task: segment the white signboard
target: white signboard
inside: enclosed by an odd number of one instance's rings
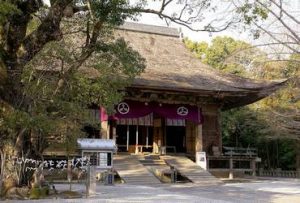
[[[100,157],[99,155],[99,166],[102,167],[107,167],[107,153],[99,153]]]
[[[202,168],[205,170],[207,170],[207,163],[206,156],[206,152],[196,152],[196,164],[197,164]]]

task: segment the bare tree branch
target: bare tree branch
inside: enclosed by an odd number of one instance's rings
[[[298,24],[300,24],[300,21],[298,20],[284,9],[283,10],[282,4],[282,0],[280,0],[280,1],[279,5],[275,0],[270,0],[273,4],[277,6],[280,10],[281,15],[280,15],[281,17],[283,12],[286,16],[287,16],[292,20],[296,22]]]
[[[282,41],[274,36],[272,33],[256,23],[255,21],[254,24],[255,25],[265,33],[268,35],[274,40],[278,43],[281,43]],[[286,47],[295,53],[300,53],[300,51],[296,49],[288,44],[281,44]]]
[[[289,25],[279,16],[271,9],[263,3],[258,0],[256,0],[257,3],[269,11],[269,13],[271,13],[278,21],[279,22],[286,28],[296,41],[297,42],[300,44],[300,38],[296,32],[292,29],[290,25]],[[285,9],[280,10],[282,11]],[[272,1],[273,3],[275,2],[273,1]]]

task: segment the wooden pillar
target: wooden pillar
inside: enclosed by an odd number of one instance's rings
[[[163,124],[163,128],[162,135],[163,141],[162,145],[165,146],[167,146],[167,138],[166,135],[167,137],[167,133],[166,130],[167,132],[166,126],[167,128],[166,124],[166,120],[164,118]]]
[[[109,130],[109,126],[108,121],[102,121],[101,124],[101,138],[104,139],[109,139],[109,133],[110,135]]]
[[[148,150],[149,142],[149,129],[147,125],[146,127],[146,147]]]
[[[160,148],[162,144],[163,134],[162,124],[162,120],[160,119],[154,119],[153,123],[154,123],[153,140],[153,153],[158,154],[160,152]]]
[[[116,124],[114,124],[116,123],[112,124],[112,138],[116,143],[116,135],[117,137],[116,132]]]
[[[138,152],[138,134],[139,136],[138,129],[138,124],[136,127],[136,141],[135,150],[135,154],[138,154],[139,150]]]
[[[195,145],[196,131],[196,127],[194,123],[190,121],[187,120],[186,123],[186,137],[185,135],[186,139],[186,149],[187,153],[191,154],[192,156],[195,152]]]
[[[154,128],[153,143],[153,153],[158,154],[161,146],[162,146],[162,128],[160,127],[156,127]]]
[[[218,141],[219,141],[217,146],[218,146],[220,154],[221,152],[222,154],[222,145],[223,147],[222,140],[222,124],[221,111],[222,110],[218,109],[217,118],[217,122],[218,126],[217,127],[217,135],[219,139]]]
[[[198,124],[196,127],[195,136],[195,151],[196,153],[199,152],[203,151],[203,139],[202,134],[203,136],[202,129],[202,124]]]
[[[256,174],[256,160],[254,159],[252,159],[250,163],[251,165],[252,172],[252,176],[254,176],[255,178]]]
[[[234,175],[233,177],[233,161],[232,156],[229,160],[229,179],[233,179]]]
[[[126,136],[127,134],[126,144],[126,148],[128,152],[129,150],[129,125],[127,125],[127,131]]]

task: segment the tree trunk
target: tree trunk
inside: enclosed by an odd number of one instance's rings
[[[13,157],[14,147],[12,143],[8,143],[4,146],[2,147],[1,152],[1,177],[2,179],[1,195],[5,195],[7,191],[11,188],[16,186],[18,178],[17,173],[13,164],[12,157]]]
[[[16,167],[20,167],[15,163],[15,158],[21,158],[22,156],[24,137],[24,133],[25,135],[26,128],[22,128],[17,134],[17,138],[15,143],[11,142],[4,145],[0,151],[1,151],[1,174],[0,179],[1,177],[0,183],[1,181],[2,189],[1,187],[2,194],[5,194],[7,190],[11,188],[12,187],[16,186],[23,181],[19,178],[23,176],[17,173],[20,172]]]
[[[17,136],[16,142],[15,145],[14,156],[19,157],[21,157],[23,152],[24,152],[24,135],[26,131],[26,128],[22,128],[19,132]]]

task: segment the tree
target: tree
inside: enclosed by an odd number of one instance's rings
[[[228,146],[243,147],[255,146],[258,147],[259,155],[265,162],[264,166],[270,168],[276,168],[280,167],[288,169],[295,168],[295,156],[298,146],[294,145],[295,141],[290,140],[299,140],[299,124],[296,116],[299,110],[299,89],[293,79],[288,86],[269,97],[252,105],[222,112],[222,130],[223,144]],[[215,37],[209,46],[206,42],[195,42],[185,39],[186,46],[199,57],[202,62],[211,65],[211,66],[224,72],[260,79],[270,80],[283,78],[296,77],[299,73],[297,62],[292,59],[298,56],[292,55],[290,61],[273,61],[261,50],[253,48],[250,44],[228,37]],[[281,160],[279,154],[285,157]],[[261,56],[258,59],[257,55]]]
[[[269,0],[271,1],[258,0],[252,1],[245,3],[238,0],[237,1],[233,0],[233,3],[237,9],[237,11],[243,15],[244,21],[248,27],[252,29],[253,33],[258,37],[261,35],[267,35],[270,41],[263,46],[275,46],[278,50],[278,44],[286,49],[279,49],[282,51],[287,51],[290,53],[300,53],[300,43],[299,32],[297,29],[297,27],[300,23],[296,13],[300,11],[291,12],[296,6],[296,1],[292,4],[288,5],[288,2],[281,0]],[[257,18],[258,15],[263,17],[267,21],[259,21]],[[288,53],[281,52],[277,52],[277,54],[285,55]]]
[[[236,40],[230,37],[225,36],[223,37],[214,37],[209,46],[206,42],[193,42],[188,39],[185,39],[185,44],[191,51],[195,53],[197,57],[201,59],[202,62],[207,64],[215,68],[225,72],[242,76],[250,76],[250,69],[254,66],[259,62],[255,57],[257,53],[261,53],[261,56],[264,56],[263,52],[258,49],[252,49],[252,46],[244,41]]]
[[[268,120],[267,125],[263,130],[268,134],[270,139],[286,139],[293,140],[293,148],[295,153],[296,159],[294,168],[300,169],[300,153],[299,149],[300,139],[300,119],[299,121],[300,97],[299,80],[300,72],[298,58],[299,60],[299,54],[292,54],[287,61],[281,62],[269,62],[265,64],[266,69],[262,69],[263,72],[262,75],[264,78],[275,79],[279,77],[287,77],[291,78],[289,82],[284,89],[277,92],[270,97],[260,102],[259,105],[264,110],[263,119]]]
[[[268,1],[261,0],[249,1],[246,2],[237,0],[232,0],[233,5],[241,15],[246,29],[250,29],[256,38],[260,37],[268,42],[255,45],[254,47],[260,47],[264,48],[269,57],[267,61],[265,61],[261,69],[265,77],[269,77],[271,79],[278,78],[278,76],[285,77],[285,78],[289,77],[290,79],[286,89],[279,92],[272,97],[264,101],[268,110],[265,117],[272,117],[273,124],[269,126],[273,129],[272,133],[276,139],[277,138],[287,137],[295,141],[297,152],[296,168],[300,168],[299,134],[300,130],[299,113],[299,94],[299,70],[300,62],[299,58],[300,48],[300,44],[299,29],[300,21],[298,16],[299,12],[299,1],[272,0]],[[263,21],[259,20],[258,16],[262,16],[265,20]],[[272,69],[268,74],[265,68]],[[280,67],[277,70],[273,67]]]
[[[87,109],[87,105],[94,104],[105,106],[109,109],[121,99],[122,94],[121,90],[138,74],[144,69],[144,61],[137,52],[131,49],[123,39],[113,39],[109,36],[111,27],[120,25],[126,17],[132,15],[131,12],[123,13],[117,10],[131,8],[126,1],[115,1],[106,5],[90,4],[90,13],[86,16],[76,16],[68,18],[67,8],[71,5],[72,1],[52,1],[53,5],[49,8],[44,7],[41,1],[10,1],[1,3],[0,8],[4,9],[0,16],[1,22],[1,79],[0,133],[1,139],[5,141],[1,147],[1,152],[11,155],[42,159],[41,155],[47,144],[45,140],[47,135],[58,135],[69,143],[75,135],[80,135],[80,129],[85,118],[82,109]],[[12,161],[7,161],[1,170],[2,177],[13,177],[20,184],[28,181],[16,174],[15,166]],[[85,70],[79,69],[84,65]]]
[[[13,154],[17,156],[40,156],[46,144],[44,137],[51,134],[64,134],[65,139],[78,132],[78,127],[82,122],[82,108],[89,104],[102,105],[111,111],[114,104],[122,98],[122,89],[131,82],[135,75],[140,74],[144,67],[144,62],[137,52],[131,49],[124,40],[111,38],[113,29],[123,23],[126,18],[133,18],[142,13],[152,13],[162,18],[179,24],[194,30],[217,32],[225,29],[233,22],[227,21],[221,24],[211,22],[200,28],[192,28],[191,23],[203,19],[202,11],[210,8],[210,0],[188,1],[179,1],[180,8],[178,14],[168,14],[165,9],[172,4],[176,4],[176,0],[160,1],[160,7],[157,11],[146,6],[148,1],[142,0],[132,4],[125,0],[99,0],[95,1],[85,0],[76,1],[68,0],[51,0],[51,6],[44,5],[43,0],[8,0],[0,2],[0,91],[0,136],[6,143],[1,146],[2,152]],[[7,177],[14,173],[13,162],[7,162],[6,166],[1,168],[1,172],[5,171]]]

